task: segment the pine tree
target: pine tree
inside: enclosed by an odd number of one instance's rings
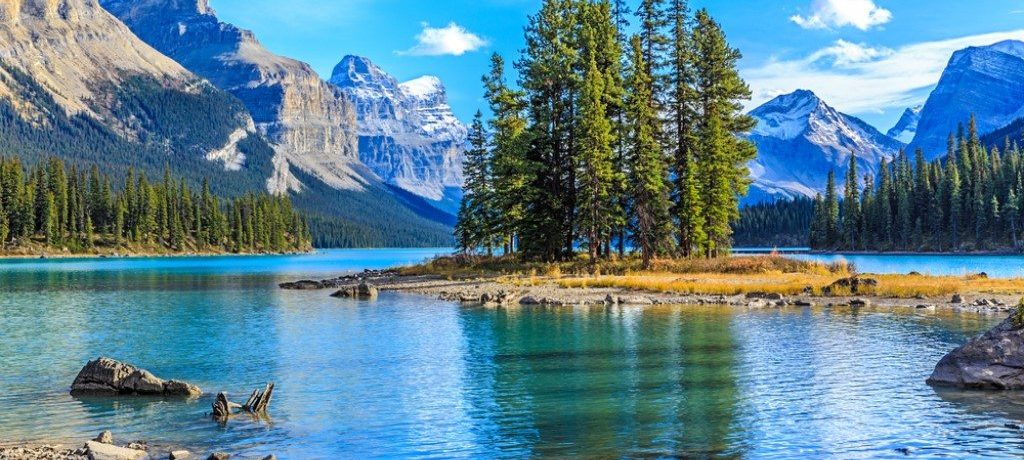
[[[839,241],[839,202],[836,188],[835,175],[834,171],[830,170],[828,174],[826,189],[826,194],[824,200],[824,211],[823,226],[824,246],[831,248],[836,247]]]
[[[535,166],[525,155],[530,142],[527,130],[527,121],[523,114],[525,106],[523,93],[512,89],[506,83],[504,73],[504,60],[497,53],[491,57],[491,70],[483,79],[486,95],[493,117],[490,122],[491,140],[491,170],[494,191],[490,206],[494,208],[498,214],[496,232],[501,237],[506,255],[515,252],[517,248],[517,238],[521,234],[528,204],[532,201],[532,189]]]
[[[603,246],[604,239],[610,234],[612,228],[607,216],[613,213],[614,202],[611,193],[611,186],[615,178],[612,162],[612,145],[614,141],[604,101],[604,77],[597,67],[596,60],[592,57],[584,83],[579,112],[579,153],[577,161],[581,170],[577,173],[579,200],[579,217],[577,221],[580,235],[587,244],[589,257],[592,262],[596,260]]]
[[[697,155],[701,164],[704,229],[707,235],[706,254],[711,257],[728,254],[731,246],[731,223],[738,218],[739,197],[746,194],[750,183],[747,163],[756,157],[756,147],[741,135],[755,128],[756,121],[743,113],[741,102],[751,97],[751,91],[739,75],[736,67],[741,55],[739,51],[730,47],[722,30],[706,10],[702,9],[697,13],[693,34],[696,87],[700,94],[696,134],[699,151]]]
[[[688,257],[698,250],[707,246],[703,223],[703,210],[701,204],[700,177],[699,165],[696,157],[695,108],[698,103],[698,95],[695,87],[693,38],[690,29],[688,4],[683,0],[671,0],[669,11],[672,24],[672,40],[670,80],[672,95],[668,110],[670,121],[670,142],[673,159],[672,165],[675,178],[674,198],[675,204],[674,209],[676,222],[679,227],[679,247],[683,256]]]
[[[667,239],[671,234],[670,202],[665,161],[656,137],[658,118],[650,94],[653,89],[651,77],[648,73],[650,68],[644,61],[644,50],[639,36],[634,36],[631,42],[632,55],[628,86],[629,90],[626,107],[627,120],[632,128],[630,139],[630,174],[629,187],[633,214],[632,237],[641,254],[644,268],[650,268],[654,257],[666,249]]]
[[[494,201],[489,170],[490,157],[487,148],[487,139],[482,118],[482,113],[477,111],[468,136],[469,149],[465,153],[464,172],[465,181],[463,201],[460,206],[458,223],[456,229],[456,233],[460,248],[463,252],[470,253],[482,246],[487,247],[489,252],[494,243],[495,221],[496,216],[491,206]]]
[[[843,217],[843,245],[847,248],[854,249],[859,246],[858,236],[860,228],[861,214],[860,206],[861,202],[859,192],[859,176],[857,170],[857,157],[851,152],[845,185],[843,204],[844,208]]]

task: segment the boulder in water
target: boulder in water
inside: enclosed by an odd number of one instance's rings
[[[376,300],[380,292],[376,287],[365,282],[359,284],[346,287],[332,294],[332,297],[349,298],[364,300]]]
[[[981,336],[952,351],[940,360],[927,383],[934,386],[946,386],[970,389],[984,389],[1017,390],[1024,389],[1024,326],[1020,321],[1015,319],[1019,313],[1015,314]]]
[[[174,380],[166,381],[157,377],[148,371],[108,358],[101,357],[86,364],[73,382],[71,389],[71,395],[95,394],[100,395],[152,395],[175,396],[197,396],[203,393],[197,386]]]

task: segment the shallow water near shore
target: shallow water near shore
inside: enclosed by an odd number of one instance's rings
[[[966,313],[824,309],[749,310],[726,307],[568,308],[495,310],[463,306],[414,295],[385,293],[373,304],[331,298],[326,291],[282,291],[277,282],[333,276],[347,271],[417,262],[444,250],[326,251],[313,256],[0,262],[0,442],[60,440],[75,444],[111,428],[118,441],[141,440],[203,451],[224,450],[245,458],[275,453],[281,458],[624,456],[866,457],[1024,455],[1024,396],[1008,393],[969,393],[933,390],[923,382],[940,356],[1002,319]],[[209,393],[196,400],[73,398],[66,391],[83,363],[103,354],[145,367],[161,377],[187,379]],[[222,427],[206,417],[214,394],[224,389],[239,401],[268,380],[277,383],[270,424],[238,417]]]

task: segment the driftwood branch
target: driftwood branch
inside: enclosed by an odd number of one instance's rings
[[[268,409],[272,396],[274,388],[274,383],[268,383],[263,390],[255,389],[247,400],[245,404],[234,403],[229,400],[226,393],[222,392],[218,394],[212,407],[213,409],[212,415],[214,419],[224,422],[240,412],[244,412],[259,418],[266,418]]]

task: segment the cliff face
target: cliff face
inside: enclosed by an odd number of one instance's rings
[[[367,182],[365,170],[358,165],[355,112],[341,91],[323,81],[307,64],[271,53],[262,46],[251,32],[220,21],[204,0],[101,0],[103,6],[126,24],[144,41],[218,87],[235,95],[246,105],[260,131],[270,140],[276,153],[274,160],[275,169],[267,184],[272,192],[299,191],[303,186],[290,169],[296,167],[335,188],[349,190],[362,190]]]
[[[126,75],[147,75],[158,80],[183,87],[195,79],[181,66],[136,38],[130,30],[99,6],[96,0],[0,0],[0,57],[5,65],[14,67],[24,72],[49,91],[57,102],[70,113],[94,112],[94,102],[103,100],[100,87],[104,83],[122,81]],[[0,82],[0,94],[10,96],[9,77]]]
[[[242,105],[139,39],[132,31],[93,0],[0,0],[0,103],[22,127],[5,131],[2,143],[27,158],[45,155],[69,155],[110,166],[124,166],[128,159],[139,164],[188,163],[193,172],[210,169],[240,171],[248,179],[271,160],[258,151],[253,121]],[[180,136],[182,129],[205,127],[201,136]],[[111,158],[129,153],[135,157]]]
[[[1024,116],[1024,65],[1024,41],[1004,41],[989,46],[965,48],[953,54],[936,88],[930,95],[921,112],[916,134],[907,151],[922,148],[929,160],[945,155],[948,136],[957,131],[958,125],[967,123],[971,116],[975,116],[979,133],[985,134],[1001,128]]]
[[[359,130],[359,154],[361,162],[388,183],[431,201],[441,209],[454,213],[463,183],[462,165],[468,129],[453,115],[444,86],[436,77],[428,76],[401,83],[367,59],[355,56],[346,56],[334,69],[331,82],[346,93],[354,104]]]

